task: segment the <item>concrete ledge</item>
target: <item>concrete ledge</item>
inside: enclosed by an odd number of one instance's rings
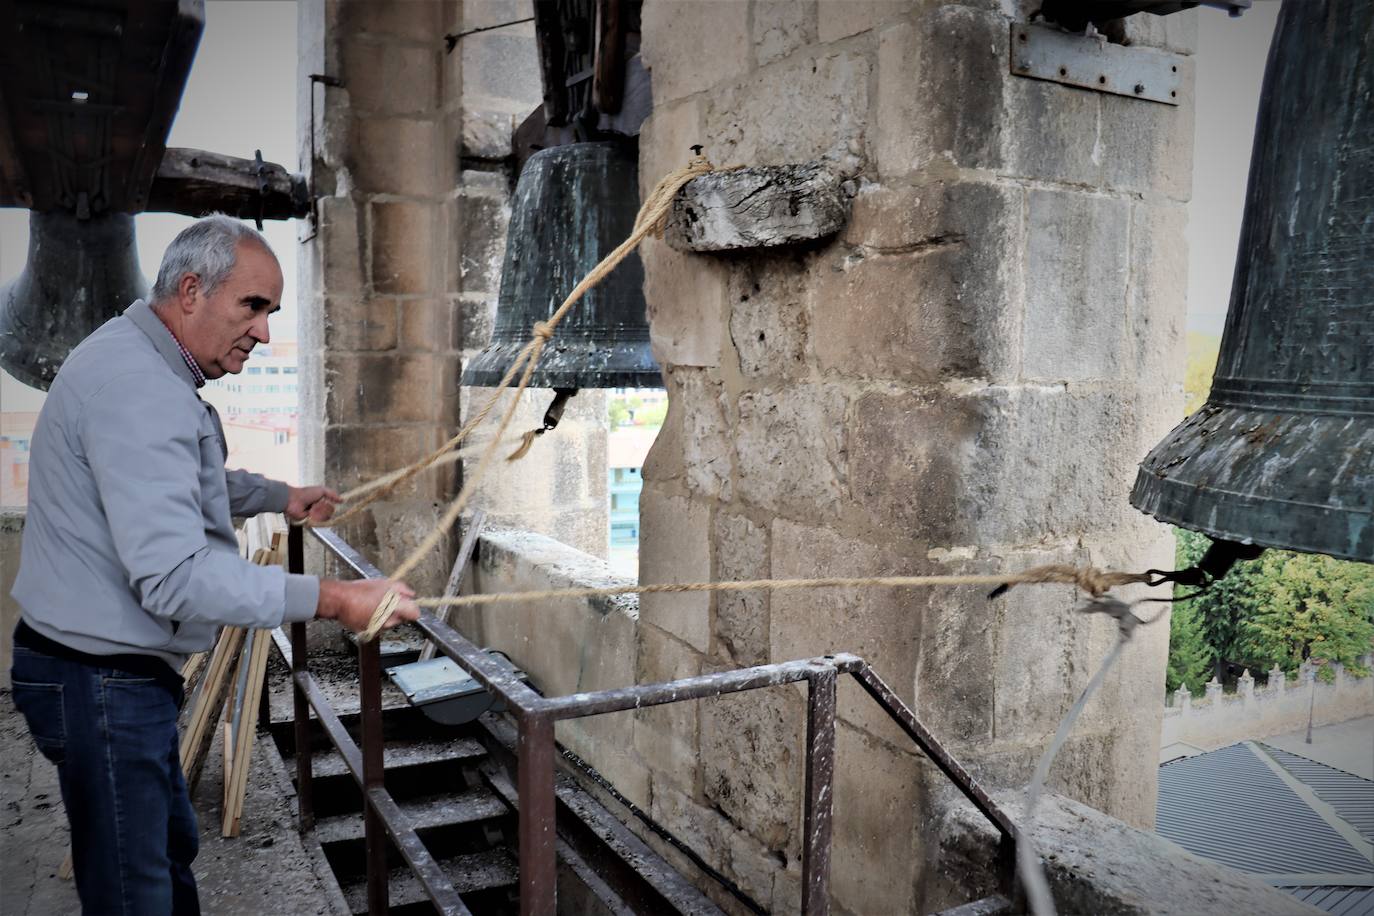
[[[1241,872],[1197,857],[1153,833],[1138,830],[1086,806],[1056,795],[1043,796],[1032,835],[1043,861],[1059,913],[1125,914],[1193,916],[1200,913],[1244,913],[1256,916],[1316,916],[1322,912]],[[952,787],[942,787],[939,807],[944,813],[938,826],[940,843],[936,885],[928,890],[926,911],[944,899],[950,905],[995,892],[997,833]],[[1021,821],[1024,804],[1023,792],[1008,790],[992,793],[1014,821]]]
[[[706,252],[765,248],[793,245],[824,239],[840,231],[849,218],[849,199],[842,189],[840,177],[818,162],[801,164],[755,167],[711,174],[690,181],[675,198],[664,237],[670,246],[681,251]]]

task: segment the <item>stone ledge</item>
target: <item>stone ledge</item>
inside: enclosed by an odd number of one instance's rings
[[[1137,829],[1089,807],[1056,795],[1043,795],[1032,836],[1042,858],[1049,864],[1046,873],[1059,912],[1076,913],[1192,916],[1199,913],[1245,913],[1260,916],[1317,916],[1321,911],[1242,872],[1195,856],[1157,835]],[[926,911],[995,892],[997,832],[953,787],[941,787],[938,805],[944,813],[939,822],[939,886],[927,890]],[[1005,790],[991,793],[1015,823],[1022,818],[1024,800],[1022,791]]]
[[[823,239],[838,233],[849,219],[849,199],[842,187],[841,177],[818,162],[754,167],[705,175],[688,183],[674,201],[664,238],[670,246],[681,251],[709,252],[790,246]]]

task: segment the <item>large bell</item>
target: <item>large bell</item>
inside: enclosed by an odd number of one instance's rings
[[[47,390],[69,351],[110,318],[119,314],[136,299],[146,296],[148,287],[137,261],[133,215],[113,213],[80,220],[68,211],[30,212],[30,236],[27,261],[21,275],[0,290],[0,366],[23,384]]]
[[[514,196],[501,279],[496,321],[490,344],[470,362],[462,377],[462,385],[497,386],[517,353],[529,341],[533,324],[549,317],[583,276],[631,234],[639,205],[637,159],[633,146],[615,142],[586,142],[554,147],[535,153],[523,167]],[[530,385],[558,389],[636,387],[662,387],[661,373],[650,352],[642,267],[638,254],[631,254],[575,305],[558,326],[556,336],[545,346]]]
[[[1266,71],[1233,290],[1216,371],[1207,403],[1170,433],[1144,460],[1131,496],[1132,504],[1160,519],[1224,539],[1374,562],[1374,98],[1374,0],[1283,3]]]

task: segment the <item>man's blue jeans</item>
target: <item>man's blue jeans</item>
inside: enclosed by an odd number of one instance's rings
[[[198,851],[198,827],[180,767],[176,724],[181,691],[159,680],[57,658],[16,645],[12,671],[13,697],[40,751],[57,766],[61,792],[70,824],[76,883],[84,914],[118,914],[122,916],[192,916],[199,913],[198,895],[190,866]]]

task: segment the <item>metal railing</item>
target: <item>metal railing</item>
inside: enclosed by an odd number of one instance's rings
[[[437,647],[503,703],[517,724],[518,870],[519,909],[522,916],[554,914],[556,900],[555,722],[801,682],[807,684],[802,913],[828,914],[835,740],[836,685],[840,674],[851,676],[1000,833],[998,884],[1008,900],[1014,896],[1015,828],[1010,819],[861,657],[845,654],[770,664],[658,683],[556,697],[542,697],[473,643],[429,614],[415,624]],[[294,623],[290,634],[300,829],[313,828],[309,712],[313,708],[326,735],[341,754],[363,793],[369,913],[386,914],[388,902],[386,841],[389,836],[441,914],[469,913],[452,885],[383,784],[380,640],[359,644],[360,748],[355,744],[308,670],[305,623]],[[384,575],[330,529],[310,529],[326,550],[361,578],[380,578]],[[292,527],[288,543],[288,569],[303,572],[303,528]]]

